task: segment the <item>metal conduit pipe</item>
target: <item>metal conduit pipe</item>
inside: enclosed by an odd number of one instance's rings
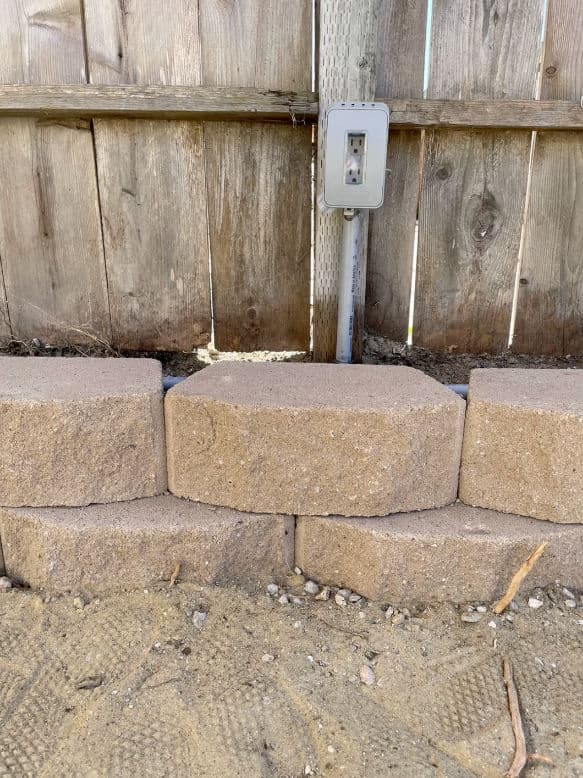
[[[165,392],[185,380],[189,376],[163,376],[163,387]],[[468,393],[468,384],[447,384],[446,386],[464,399],[467,399]]]

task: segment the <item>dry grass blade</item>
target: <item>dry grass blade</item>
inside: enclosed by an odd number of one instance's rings
[[[525,766],[528,758],[526,748],[526,744],[519,704],[517,689],[514,683],[512,669],[509,660],[505,657],[503,660],[503,676],[508,698],[508,704],[510,712],[515,742],[515,754],[511,765],[506,774],[506,778],[518,778]]]
[[[497,614],[502,613],[508,606],[518,591],[524,579],[532,569],[544,551],[548,543],[544,542],[533,551],[525,562],[521,566],[514,576],[506,593],[493,607],[493,611]]]
[[[169,584],[171,588],[175,585],[180,573],[181,566],[181,562],[177,562],[171,575]]]

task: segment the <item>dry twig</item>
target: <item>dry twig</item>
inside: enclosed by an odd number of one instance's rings
[[[509,660],[505,657],[503,660],[503,676],[508,698],[508,704],[510,712],[515,742],[515,753],[514,758],[510,767],[506,774],[506,778],[519,778],[520,775],[527,762],[526,742],[522,723],[517,690],[514,683],[512,669]]]
[[[172,587],[175,585],[179,575],[180,574],[181,564],[180,562],[177,562],[170,578],[169,586]]]
[[[550,765],[554,765],[554,761],[550,757],[536,753],[531,753],[533,754],[528,754],[528,761],[535,761]]]
[[[532,569],[544,551],[548,543],[544,542],[533,551],[525,562],[521,566],[514,576],[506,593],[493,607],[493,611],[497,614],[502,613],[508,606],[518,591],[524,579]]]

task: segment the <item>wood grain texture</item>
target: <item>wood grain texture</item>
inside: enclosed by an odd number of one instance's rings
[[[234,124],[204,124],[205,140],[216,347],[224,350],[307,349],[309,345],[311,127],[253,126]],[[242,0],[226,3],[222,0],[200,0],[200,18],[203,82],[207,86],[250,87],[258,89],[309,90],[311,85],[311,3],[307,0]]]
[[[407,340],[414,244],[419,194],[421,132],[394,130],[398,123],[395,119],[395,106],[391,104],[391,129],[388,151],[388,173],[383,207],[371,213],[366,300],[366,326],[369,331],[403,342]],[[427,0],[390,0],[382,4],[377,37],[377,81],[376,94],[400,98],[421,98],[423,94],[423,76],[427,4]],[[417,99],[417,104],[423,106],[424,101]]]
[[[248,351],[267,349],[305,350],[308,345],[309,330],[310,214],[311,199],[308,175],[301,175],[304,187],[297,186],[298,171],[305,167],[312,146],[309,134],[290,128],[274,128],[268,125],[216,124],[216,137],[207,147],[207,169],[217,171],[211,183],[209,178],[209,209],[213,251],[213,272],[215,340],[218,349]],[[281,187],[287,182],[292,182],[293,204]]]
[[[583,353],[583,138],[580,133],[538,132],[533,159],[531,189],[519,286],[513,349],[524,353],[574,354]],[[543,99],[578,100],[583,92],[583,4],[576,0],[550,0],[541,90]]]
[[[374,100],[376,85],[376,37],[380,6],[379,0],[320,0],[318,88],[320,100],[317,173],[318,203],[322,202],[321,195],[324,141],[324,122],[326,111],[330,104],[339,100]],[[327,361],[334,359],[336,350],[339,272],[342,236],[342,212],[338,210],[329,211],[317,206],[316,213],[313,329],[314,360]],[[361,220],[361,244],[355,301],[354,356],[358,360],[363,333],[368,240],[368,214],[363,212],[358,216]]]
[[[4,344],[8,342],[12,339],[12,332],[10,322],[9,312],[6,298],[4,282],[0,256],[0,344]]]
[[[530,132],[486,131],[479,133],[443,130],[427,132],[417,269],[414,340],[415,344],[437,349],[454,348],[460,351],[498,351],[507,348],[529,166]],[[543,18],[544,0],[473,0],[461,6],[448,0],[434,0],[428,97],[444,99],[529,98],[535,97]]]
[[[114,344],[121,346],[148,349],[188,350],[208,342],[211,330],[210,286],[208,256],[205,173],[201,125],[188,122],[158,122],[97,119],[94,124]],[[90,80],[99,84],[176,84],[190,86],[200,84],[201,69],[197,3],[186,0],[171,0],[163,4],[153,0],[85,0],[85,11]]]
[[[110,341],[110,325],[91,132],[88,122],[73,120],[2,119],[0,123],[0,178],[3,184],[0,194],[0,252],[13,333],[19,339],[38,337],[53,344]],[[5,0],[0,8],[0,81],[12,83],[32,82],[79,83],[86,79],[79,0]]]
[[[0,116],[32,116],[57,118],[77,116],[107,118],[142,118],[212,120],[279,121],[290,124],[299,123],[317,119],[318,112],[317,95],[308,92],[300,93],[259,89],[221,87],[156,85],[152,86],[113,85],[14,85],[0,86]]]
[[[427,132],[422,187],[415,317],[415,342],[434,349],[452,348],[461,352],[476,353],[505,347],[508,337],[515,268],[520,242],[520,231],[527,181],[524,166],[525,155],[527,163],[530,138],[507,131],[503,134],[458,132],[455,144],[443,132]],[[442,223],[436,217],[441,212]]]

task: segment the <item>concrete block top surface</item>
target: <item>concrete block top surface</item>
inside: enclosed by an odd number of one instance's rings
[[[170,390],[167,397],[206,397],[229,404],[259,408],[313,408],[344,409],[370,411],[397,410],[401,408],[418,408],[430,405],[453,405],[464,403],[455,393],[425,374],[413,368],[398,366],[348,365],[301,363],[267,363],[221,362],[200,371]]]
[[[469,390],[469,399],[535,411],[549,411],[583,416],[583,370],[571,369],[539,369],[487,368],[471,370]]]
[[[80,531],[87,527],[103,531],[121,529],[126,532],[151,530],[155,534],[187,528],[192,525],[214,527],[217,531],[223,526],[232,525],[234,520],[244,521],[248,519],[273,521],[276,516],[261,514],[247,514],[229,509],[181,499],[170,495],[159,496],[109,504],[94,504],[77,508],[63,507],[3,509],[12,514],[39,520],[46,527],[52,522],[63,528]]]
[[[136,394],[147,394],[158,388],[162,393],[162,371],[159,361],[148,359],[119,359],[52,357],[0,357],[0,401],[23,402],[71,401]]]

